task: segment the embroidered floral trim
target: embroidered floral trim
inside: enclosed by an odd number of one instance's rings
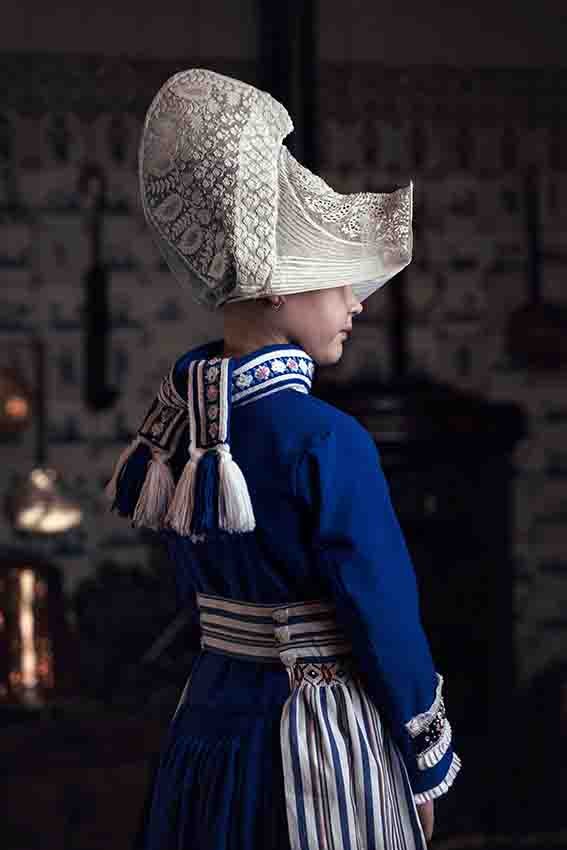
[[[267,389],[274,389],[285,382],[286,377],[293,376],[299,383],[293,385],[294,389],[304,386],[306,392],[311,388],[314,371],[314,361],[301,350],[289,352],[284,350],[259,357],[250,363],[236,369],[233,375],[233,395],[232,399],[235,406],[244,403],[249,396],[257,397],[256,392],[258,388]]]
[[[142,442],[150,447],[154,464],[148,463],[148,473],[152,473],[154,480],[143,502],[145,519],[156,512],[154,503],[149,500],[159,497],[163,501],[172,482],[168,461],[175,452],[189,423],[189,443],[192,460],[198,464],[199,454],[214,447],[228,449],[230,406],[227,402],[232,359],[217,356],[207,360],[192,361],[188,367],[188,398],[182,398],[174,386],[175,363],[161,382],[159,390],[133,441],[119,456],[104,493],[115,507],[119,479],[128,460]],[[230,386],[232,404],[239,406],[254,402],[265,396],[288,389],[309,393],[314,372],[314,362],[303,350],[289,346],[260,354],[252,360],[234,369]],[[203,535],[190,535],[193,543],[202,542],[207,538]],[[193,392],[197,380],[197,399]],[[159,471],[159,482],[156,477]]]
[[[306,392],[310,389],[314,372],[314,363],[311,358],[299,349],[284,357],[281,352],[263,355],[234,370],[232,378],[232,404],[245,403],[249,396],[254,396],[254,401],[267,390],[275,391],[281,383],[284,389],[286,377],[291,376],[298,379],[304,386]],[[201,444],[205,447],[210,447],[227,439],[226,405],[223,388],[227,386],[228,378],[228,358],[215,357],[203,363],[202,370],[204,393],[200,411],[204,419],[201,434]]]
[[[226,373],[229,361],[216,357],[207,361],[203,365],[204,395],[204,411],[205,418],[204,427],[205,433],[203,443],[204,447],[211,447],[219,442],[223,442],[227,439],[226,428],[226,416],[221,416],[224,411],[222,391],[221,384],[226,381]]]
[[[143,421],[137,433],[148,445],[161,449],[167,456],[174,451],[176,444],[176,437],[185,415],[185,403],[174,388],[171,371],[162,381],[159,391]]]

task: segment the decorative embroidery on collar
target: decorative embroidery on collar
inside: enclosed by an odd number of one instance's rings
[[[287,346],[261,354],[233,369],[231,382],[233,406],[240,407],[284,389],[292,389],[304,393],[310,393],[314,372],[314,360],[301,349]],[[185,425],[187,413],[187,399],[182,397],[175,388],[172,366],[169,374],[164,378],[158,394],[138,431],[138,435],[150,446],[161,448],[167,458],[176,448],[178,432]],[[220,438],[224,439],[228,424],[221,416],[220,404],[222,384],[228,380],[227,359],[216,356],[198,362],[204,378],[205,395],[199,402],[200,443],[204,445],[215,443],[219,438],[219,427],[222,432]]]
[[[290,344],[282,346],[268,346],[241,360],[223,357],[210,345],[199,350],[205,357],[191,359],[188,370],[186,398],[182,397],[174,382],[176,363],[172,366],[133,441],[120,455],[104,492],[121,513],[132,517],[134,525],[158,529],[171,528],[195,541],[204,539],[201,534],[217,527],[230,532],[244,532],[254,530],[255,519],[245,479],[230,451],[230,430],[231,408],[249,404],[274,393],[289,389],[309,394],[313,381],[314,361],[305,351]],[[176,450],[189,419],[189,458],[179,480],[175,482],[169,462]],[[134,454],[147,467],[141,488],[122,486],[122,474]],[[218,486],[218,513],[208,497],[214,490]],[[145,446],[151,449],[151,462],[139,455]],[[217,452],[216,463],[210,463],[211,452]]]
[[[305,393],[309,393],[312,385],[314,370],[314,363],[311,357],[301,349],[288,347],[274,350],[260,355],[248,362],[234,369],[232,383],[232,404],[236,407],[245,405],[278,391],[286,389],[292,389]]]

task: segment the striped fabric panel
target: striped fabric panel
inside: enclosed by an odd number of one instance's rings
[[[404,764],[376,709],[353,677],[348,684],[318,687],[305,686],[295,689],[284,705],[281,722],[281,742],[291,850],[425,850],[427,846],[417,814]]]
[[[282,609],[281,605],[256,605],[203,594],[197,594],[201,628],[201,647],[242,657],[249,656],[257,661],[274,662],[280,661],[282,652],[293,652],[296,660],[330,660],[349,654],[353,649],[337,626],[334,614],[334,608],[330,603],[315,601],[284,606],[286,614],[285,626],[279,626],[274,617],[275,612]],[[282,628],[288,629],[286,635],[282,637]]]
[[[319,600],[283,605],[255,604],[197,593],[202,629],[202,645],[210,650],[256,661],[278,661],[286,667],[290,682],[290,695],[283,706],[280,724],[280,737],[285,789],[287,818],[291,850],[427,850],[407,772],[399,751],[352,667],[351,646],[337,627],[332,604]],[[336,672],[329,672],[333,661],[337,661]]]

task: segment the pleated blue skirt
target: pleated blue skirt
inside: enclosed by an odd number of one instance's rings
[[[332,605],[320,600],[275,606],[254,604],[198,593],[201,627],[201,648],[165,736],[156,773],[142,841],[143,850],[427,850],[404,763],[395,744],[355,673],[349,644],[337,626]]]

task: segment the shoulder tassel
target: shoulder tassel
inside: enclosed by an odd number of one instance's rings
[[[175,489],[165,520],[165,524],[184,536],[189,536],[192,530],[191,528],[195,503],[195,495],[197,471],[200,459],[205,453],[203,449],[192,447],[190,451],[190,458],[185,466]]]
[[[134,525],[148,527],[159,531],[168,506],[173,496],[175,486],[172,472],[161,451],[151,446],[138,434],[122,452],[117,461],[111,478],[104,489],[105,497],[115,506],[120,498],[124,503],[121,510],[131,516]],[[141,466],[135,477],[143,475],[142,485],[136,499],[136,490],[140,484],[134,483],[126,468],[129,461],[133,458],[140,446],[147,446],[151,451],[152,455],[144,472]],[[130,487],[127,491],[118,483],[123,472],[129,477]]]
[[[241,470],[233,459],[227,444],[219,444],[214,452],[198,448],[191,448],[190,458],[183,471],[176,488],[164,523],[185,537],[193,533],[211,530],[211,512],[207,507],[209,499],[205,497],[213,492],[212,482],[208,480],[214,472],[218,461],[218,490],[219,528],[231,532],[241,532],[252,531],[255,527],[255,518],[247,485]],[[202,459],[205,454],[211,455],[204,470]],[[196,501],[200,502],[200,516],[196,515]],[[200,490],[200,498],[196,500],[196,493],[198,485]]]
[[[133,515],[133,524],[138,527],[142,526],[158,530],[162,528],[164,519],[175,491],[175,484],[171,468],[159,450],[153,449],[144,481]]]
[[[125,448],[121,453],[115,465],[112,476],[104,488],[105,495],[110,502],[114,503],[117,493],[117,482],[124,467],[130,457],[135,451],[142,441],[138,434]]]
[[[227,444],[223,443],[216,447],[219,457],[219,523],[221,528],[230,532],[247,532],[255,529],[255,518],[248,487],[241,469],[234,460]]]

